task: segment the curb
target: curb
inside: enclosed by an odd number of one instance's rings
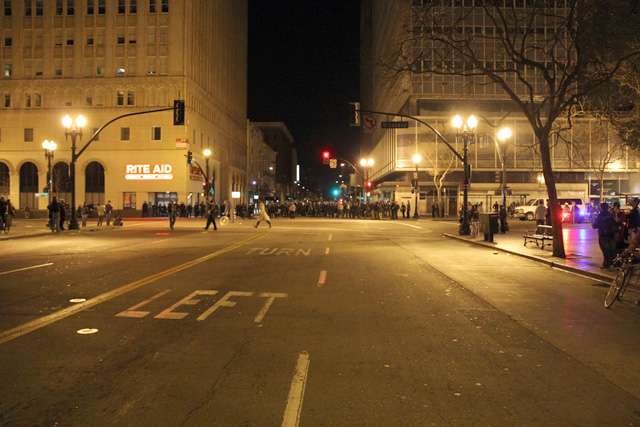
[[[441,234],[445,237],[479,246],[514,255],[547,265],[552,268],[555,268],[583,276],[605,283],[608,287],[613,279],[613,277],[599,274],[569,266],[532,255],[522,253],[494,246],[490,244],[479,241],[473,241],[466,238],[446,233]]]

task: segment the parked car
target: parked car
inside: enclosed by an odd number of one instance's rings
[[[586,206],[581,198],[560,198],[558,199],[560,206],[565,207],[565,212],[563,212],[563,221],[567,222],[571,221],[572,210],[574,205],[576,210],[575,214],[576,222],[581,222],[588,219],[587,214]],[[533,221],[534,219],[534,215],[536,207],[540,201],[544,201],[546,207],[548,199],[531,199],[524,205],[522,205],[515,208],[514,215],[524,222],[524,220]]]

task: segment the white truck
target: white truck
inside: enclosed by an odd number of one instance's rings
[[[561,206],[565,207],[565,216],[563,216],[563,221],[571,221],[570,217],[575,203],[576,214],[575,217],[578,223],[587,219],[587,211],[583,200],[579,198],[559,198],[558,201]],[[530,199],[526,204],[516,207],[513,214],[522,221],[527,220],[531,221],[534,220],[534,215],[536,207],[540,201],[543,201],[546,207],[548,199]]]

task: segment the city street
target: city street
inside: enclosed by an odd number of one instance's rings
[[[512,221],[511,243],[481,246],[442,235],[458,233],[456,221],[406,220],[390,221],[308,218],[273,218],[273,227],[250,220],[205,231],[203,219],[180,218],[172,232],[166,219],[126,220],[124,227],[89,227],[79,232],[32,232],[21,224],[10,231],[19,239],[0,241],[0,425],[7,426],[57,425],[62,426],[297,426],[556,425],[640,425],[640,344],[640,309],[630,296],[606,310],[602,302],[607,288],[602,281],[569,272],[501,250],[521,250],[523,230],[533,225]],[[576,262],[599,263],[592,243],[569,251]],[[586,237],[589,225],[566,227]],[[534,255],[548,253],[535,247],[523,249]],[[36,230],[43,225],[35,221],[28,226]]]

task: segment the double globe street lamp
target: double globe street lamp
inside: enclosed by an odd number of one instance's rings
[[[52,198],[52,167],[52,163],[54,156],[54,152],[56,148],[56,145],[54,141],[45,140],[42,144],[42,146],[45,151],[45,156],[47,160],[48,164],[47,183],[47,189],[49,204],[51,204]]]
[[[75,204],[76,200],[75,195],[76,191],[75,172],[75,164],[77,159],[76,150],[76,141],[78,137],[82,140],[82,129],[86,124],[85,118],[80,114],[75,121],[75,122],[67,115],[63,118],[62,123],[65,129],[65,140],[71,139],[71,152],[72,150],[70,169],[71,193],[71,219],[69,225],[69,229],[79,229],[76,212],[77,212]]]
[[[415,176],[415,204],[414,202],[415,209],[413,217],[415,219],[419,219],[418,206],[418,195],[419,191],[418,172],[418,167],[420,160],[421,162],[421,157],[420,155],[416,153],[413,158],[413,162],[414,162],[416,167]]]
[[[468,215],[468,190],[470,178],[470,174],[468,162],[468,147],[476,142],[477,138],[477,134],[476,130],[478,122],[475,116],[471,115],[465,124],[462,119],[458,114],[453,120],[453,125],[456,129],[456,141],[461,140],[463,144],[463,166],[464,170],[463,187],[463,195],[462,218],[461,224],[459,230],[460,235],[470,235],[470,225]]]

